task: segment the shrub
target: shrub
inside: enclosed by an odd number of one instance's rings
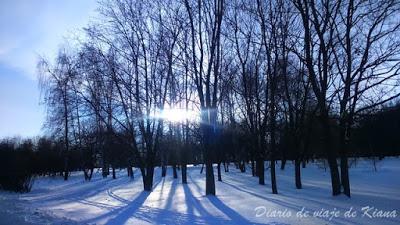
[[[18,148],[14,148],[15,144],[8,144],[4,142],[0,144],[0,188],[5,190],[19,192],[30,192],[33,182],[33,176],[31,170],[31,165],[32,151],[30,150]]]

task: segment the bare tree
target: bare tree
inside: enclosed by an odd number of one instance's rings
[[[336,195],[340,194],[340,180],[337,161],[336,160],[337,155],[335,150],[332,146],[332,129],[330,123],[329,115],[331,107],[331,102],[334,94],[330,92],[330,88],[334,79],[334,75],[332,69],[333,49],[336,44],[335,37],[335,28],[332,24],[336,21],[342,1],[333,2],[327,1],[308,1],[296,0],[294,3],[301,17],[304,31],[304,50],[305,54],[304,61],[307,67],[307,73],[310,80],[313,91],[317,99],[318,105],[318,116],[323,128],[324,134],[324,144],[327,159],[329,164],[332,187],[332,194]],[[325,10],[320,11],[321,7]]]
[[[339,147],[341,175],[341,181],[343,188],[344,194],[350,197],[350,184],[349,179],[347,154],[351,137],[351,130],[358,115],[368,109],[374,108],[400,96],[400,92],[397,90],[396,83],[399,79],[400,61],[398,57],[400,53],[400,43],[398,36],[400,33],[400,22],[396,19],[400,14],[400,2],[391,0],[375,2],[351,0],[344,3],[340,11],[338,19],[335,23],[335,27],[337,34],[337,44],[333,50],[335,62],[334,68],[339,75],[335,82],[335,90],[338,94],[337,96],[340,132],[339,137]]]
[[[217,109],[218,85],[220,73],[220,48],[221,27],[224,11],[224,0],[218,0],[213,2],[209,1],[204,2],[200,1],[194,2],[186,0],[184,2],[187,13],[190,26],[192,59],[194,78],[194,82],[196,86],[201,108],[201,128],[203,136],[204,152],[204,158],[206,166],[206,194],[215,195],[215,182],[212,164],[213,164],[213,152],[215,144],[215,134],[217,119]]]
[[[76,74],[75,65],[73,59],[64,51],[60,51],[54,66],[53,66],[47,61],[43,59],[38,63],[40,78],[40,85],[43,95],[43,101],[47,108],[47,126],[52,136],[61,138],[64,146],[63,152],[64,162],[64,180],[67,180],[69,175],[68,162],[71,138],[71,127],[73,118],[73,111],[72,86],[73,78]]]

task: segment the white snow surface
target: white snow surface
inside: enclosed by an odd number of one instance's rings
[[[352,197],[341,196],[331,197],[331,191],[329,170],[325,170],[322,163],[310,163],[302,171],[303,189],[295,189],[294,180],[294,168],[292,162],[288,162],[285,170],[280,170],[278,163],[277,168],[278,196],[271,193],[269,170],[265,171],[266,186],[259,185],[257,177],[252,177],[249,168],[246,173],[242,173],[231,164],[229,173],[222,172],[222,182],[216,181],[216,196],[205,196],[205,174],[200,174],[200,166],[188,167],[188,184],[181,184],[180,173],[178,179],[172,179],[172,169],[168,168],[167,177],[161,178],[161,171],[158,167],[155,171],[153,192],[144,192],[140,172],[135,169],[135,179],[130,181],[125,170],[117,171],[117,179],[108,178],[102,179],[100,171],[96,170],[90,183],[83,180],[83,172],[73,172],[68,181],[63,181],[62,177],[37,177],[31,193],[19,194],[0,191],[0,224],[109,224],[188,224],[192,225],[215,224],[229,225],[234,224],[360,224],[400,224],[400,158],[387,158],[377,163],[377,171],[375,171],[371,160],[359,158],[350,170],[350,179],[352,191]],[[344,213],[350,209],[356,212],[352,217],[345,217]],[[362,207],[375,207],[365,214]],[[321,210],[328,214],[313,215]],[[305,211],[309,212],[308,217],[303,216]],[[386,216],[382,219],[382,213]]]

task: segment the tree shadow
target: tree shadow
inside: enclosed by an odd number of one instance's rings
[[[210,196],[205,196],[214,207],[227,216],[230,219],[228,220],[218,217],[212,215],[203,207],[198,199],[194,197],[190,189],[184,186],[185,196],[190,201],[187,201],[187,205],[193,205],[208,222],[207,224],[245,224],[252,224],[257,225],[262,223],[251,222],[247,219],[231,208],[225,204],[216,196],[208,195]],[[191,176],[189,176],[190,181],[195,187],[200,194],[202,190],[199,185],[195,182]],[[283,223],[269,222],[269,224],[283,224]]]
[[[207,196],[208,200],[217,208],[222,212],[228,217],[229,217],[231,221],[235,224],[239,224],[241,225],[246,224],[257,225],[261,223],[255,223],[248,220],[231,208],[226,205],[216,196]],[[273,222],[268,222],[268,224],[284,225],[288,225],[284,223]]]
[[[107,192],[108,196],[109,196],[118,201],[125,204],[129,204],[130,202],[130,201],[126,199],[121,197],[116,194],[110,189],[108,189]]]
[[[221,200],[214,196],[210,196],[204,197],[215,207],[207,210],[199,199],[199,196],[195,196],[187,184],[182,184],[185,204],[187,207],[187,213],[177,212],[169,208],[173,205],[174,199],[180,198],[176,195],[179,182],[175,179],[171,181],[171,184],[164,208],[156,208],[143,205],[151,193],[152,192],[141,192],[134,200],[129,202],[127,206],[118,208],[100,216],[83,222],[90,223],[97,222],[104,219],[113,218],[108,220],[105,224],[123,224],[130,220],[135,221],[136,219],[140,221],[145,221],[152,224],[166,224],[199,225],[213,224],[218,225],[239,225],[253,224],[257,225],[262,223],[255,223],[248,220],[222,202]],[[218,210],[227,217],[212,215],[209,210],[214,210],[214,208]],[[191,181],[190,184],[199,191],[202,189],[200,188],[189,175]],[[121,198],[118,196],[112,195],[112,197]],[[283,224],[281,223],[271,223],[274,224]],[[156,186],[162,181],[159,181]],[[204,196],[200,196],[202,199]]]
[[[61,203],[77,202],[85,202],[86,199],[108,190],[113,187],[128,184],[133,182],[131,180],[120,177],[116,179],[95,177],[91,181],[87,182],[82,180],[78,182],[74,181],[71,183],[67,183],[64,185],[58,186],[53,189],[49,190],[38,190],[28,194],[24,195],[29,201],[37,201],[43,203],[57,205]],[[43,197],[43,193],[50,193],[44,196]],[[83,185],[77,185],[79,184],[85,184]]]
[[[195,197],[194,196],[189,187],[187,185],[189,184],[184,184],[183,187],[184,192],[185,196],[185,201],[186,205],[188,208],[188,213],[194,215],[196,209],[196,211],[201,215],[205,217],[212,217],[212,216],[201,204],[199,200]],[[192,183],[191,181],[190,183]]]
[[[103,218],[106,218],[114,214],[118,214],[115,217],[107,221],[106,225],[115,224],[123,224],[132,217],[135,213],[143,204],[146,200],[150,194],[151,192],[146,191],[142,191],[135,199],[135,200],[130,203],[125,207],[122,207],[109,212],[109,213],[104,214],[101,216],[94,219],[94,221],[96,221]]]
[[[112,192],[107,191],[108,195],[113,198],[121,202],[126,204],[127,205],[121,207],[110,210],[110,211],[99,216],[88,220],[82,221],[84,223],[94,223],[100,220],[109,218],[110,217],[114,217],[110,219],[109,219],[106,224],[123,224],[132,217],[135,213],[143,204],[151,193],[151,192],[146,191],[142,191],[134,200],[130,201],[120,197]],[[162,179],[158,179],[153,185],[153,189],[155,189],[158,185]]]
[[[145,221],[152,224],[169,224],[192,225],[206,225],[210,224],[217,225],[243,225],[251,224],[258,225],[261,223],[256,223],[249,221],[224,204],[218,199],[209,200],[217,209],[227,216],[227,218],[217,216],[210,214],[201,203],[198,198],[194,196],[187,184],[183,184],[183,187],[186,205],[188,209],[186,213],[182,213],[167,209],[168,207],[161,209],[144,206],[137,210],[131,218],[135,218],[141,221]],[[177,197],[171,194],[168,198],[172,198]],[[196,210],[200,215],[194,215]],[[280,224],[278,223],[268,223],[271,224]],[[171,190],[172,193],[176,191]],[[215,196],[210,198],[216,198]]]
[[[224,184],[225,184],[239,191],[246,193],[255,197],[260,198],[265,200],[295,211],[295,212],[300,210],[303,206],[299,204],[293,203],[296,201],[294,200],[293,199],[292,203],[280,200],[273,198],[269,198],[245,189],[238,187],[237,186],[225,181]],[[334,218],[334,223],[337,224],[349,224],[349,221],[343,218]],[[306,200],[310,202],[313,202],[318,205],[323,205],[326,209],[327,203],[323,204],[321,202],[310,199],[303,199],[301,200]],[[330,208],[335,208],[342,211],[343,212],[348,209],[341,208],[339,207],[333,206]],[[361,225],[365,223],[358,223],[355,221],[351,221],[351,224],[357,224]],[[321,222],[327,220],[327,218],[320,218]],[[309,207],[305,207],[309,210],[311,208]],[[333,221],[328,221],[331,222]]]
[[[164,207],[163,208],[167,210],[168,209],[171,207],[176,190],[177,186],[177,182],[178,183],[176,179],[173,179],[171,182],[171,183],[168,194],[166,203]],[[163,214],[159,213],[156,218],[156,220],[160,219],[160,216],[161,218]],[[161,192],[159,192],[162,193],[164,186],[162,186]],[[163,183],[164,185],[165,178],[163,179]],[[161,198],[161,194],[160,195],[160,196],[159,200]]]

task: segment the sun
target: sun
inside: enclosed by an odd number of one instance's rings
[[[185,122],[186,120],[191,121],[195,121],[199,119],[199,113],[195,112],[195,111],[178,108],[166,108],[162,110],[161,111],[157,117],[172,122],[176,123],[181,122]]]

